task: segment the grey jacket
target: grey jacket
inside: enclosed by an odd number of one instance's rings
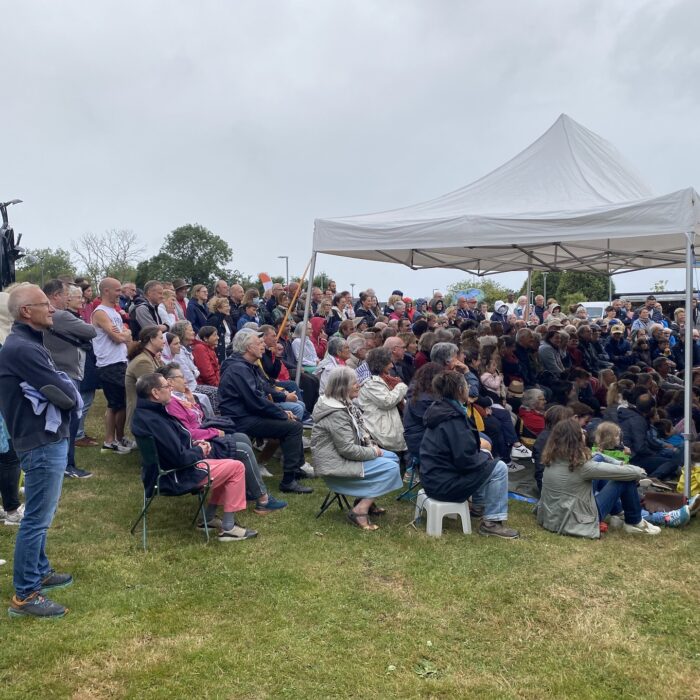
[[[550,372],[558,378],[565,372],[565,369],[558,349],[546,342],[542,342],[539,347],[538,352],[542,369]]]
[[[313,412],[314,424],[311,435],[311,447],[315,474],[319,476],[327,476],[353,478],[364,477],[363,462],[373,460],[376,456],[373,446],[364,446],[348,407],[336,399],[320,396]]]
[[[49,331],[43,331],[44,345],[49,352],[53,361],[58,369],[63,371],[70,377],[78,381],[82,380],[84,372],[85,352],[76,345],[60,338]],[[57,333],[71,338],[78,342],[90,342],[96,335],[96,330],[94,326],[86,323],[69,311],[65,310],[56,310],[53,315],[53,328]]]
[[[627,481],[638,480],[647,474],[642,468],[625,464],[608,457],[608,462],[597,462],[591,459],[579,468],[571,472],[566,461],[556,461],[544,469],[541,497],[537,507],[537,522],[546,529],[556,533],[595,539],[600,537],[598,512],[591,481],[597,479]]]

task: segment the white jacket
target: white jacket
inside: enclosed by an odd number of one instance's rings
[[[402,420],[397,406],[407,393],[408,388],[406,384],[400,383],[391,391],[387,385],[379,376],[373,375],[363,383],[358,398],[359,404],[364,413],[363,417],[365,425],[374,439],[381,447],[394,452],[406,451],[407,447],[404,438],[404,432]]]

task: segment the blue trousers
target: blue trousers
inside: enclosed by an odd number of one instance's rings
[[[68,439],[62,439],[56,442],[25,452],[18,452],[21,467],[25,474],[25,512],[18,531],[15,545],[13,582],[17,597],[23,599],[34,592],[40,590],[42,581],[52,570],[45,551],[47,531],[50,526],[57,508],[61,492],[66,464],[68,447]]]

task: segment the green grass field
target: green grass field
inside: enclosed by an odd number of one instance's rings
[[[327,491],[317,479],[313,496],[290,496],[290,508],[270,516],[240,515],[244,524],[260,531],[257,540],[204,546],[203,534],[188,527],[195,505],[194,498],[157,499],[152,509],[149,551],[143,553],[140,537],[128,534],[142,497],[137,455],[102,456],[97,449],[80,449],[77,465],[96,472],[90,481],[68,481],[49,538],[49,553],[55,568],[73,573],[76,584],[53,595],[72,610],[63,620],[0,619],[0,698],[31,698],[624,698],[699,697],[700,642],[697,608],[700,522],[646,540],[612,532],[597,543],[556,536],[539,530],[527,504],[511,503],[511,524],[521,530],[522,539],[512,542],[461,534],[457,522],[447,521],[442,539],[430,539],[410,525],[412,508],[383,498],[390,511],[374,534],[350,527],[336,508],[317,520],[313,517]],[[0,527],[0,556],[11,559],[15,528]],[[0,594],[4,605],[12,593],[10,564],[0,568]],[[91,411],[88,433],[101,437],[101,400]],[[277,493],[277,479],[268,483]]]

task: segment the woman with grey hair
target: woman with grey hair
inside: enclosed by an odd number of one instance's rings
[[[345,364],[350,355],[349,345],[347,340],[339,336],[332,336],[328,341],[326,355],[316,368],[314,374],[319,380],[319,392],[323,395],[329,374],[336,368]]]
[[[379,445],[394,452],[402,452],[407,450],[403,432],[403,424],[398,407],[405,397],[409,387],[398,378],[390,375],[390,371],[393,365],[390,351],[386,348],[382,347],[371,350],[367,355],[366,361],[371,375],[362,385],[359,395],[359,404],[364,412],[365,422],[370,433]]]
[[[316,475],[324,478],[328,488],[337,493],[356,497],[354,506],[347,516],[350,522],[361,529],[369,531],[375,530],[379,527],[370,521],[370,515],[382,515],[386,510],[375,505],[375,499],[402,487],[398,456],[392,452],[383,449],[375,443],[365,425],[362,412],[353,402],[361,391],[354,371],[346,367],[336,367],[329,374],[325,389],[325,394],[320,397],[313,412],[314,424],[311,436],[311,448]]]
[[[319,359],[313,344],[310,338],[312,331],[311,324],[308,325],[306,336],[304,340],[304,347],[302,353],[301,346],[301,338],[303,327],[303,322],[295,326],[291,348],[297,364],[300,361],[305,372],[313,373],[318,365]]]
[[[346,363],[347,366],[354,370],[364,361],[366,354],[366,340],[362,335],[356,334],[358,335],[353,334],[348,339],[348,345],[350,352],[350,356]]]
[[[170,333],[178,337],[180,341],[180,353],[171,357],[180,364],[187,386],[197,398],[207,417],[211,418],[218,410],[218,388],[197,383],[197,378],[200,373],[194,362],[191,350],[191,346],[196,336],[192,324],[188,321],[179,321],[170,328]]]

